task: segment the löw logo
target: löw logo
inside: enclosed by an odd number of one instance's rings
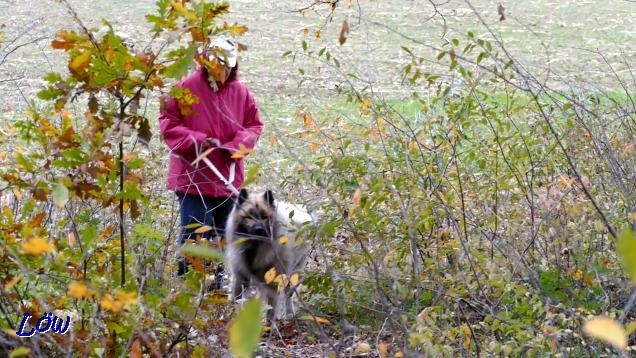
[[[70,316],[67,316],[65,323],[63,319],[56,316],[53,317],[53,313],[45,313],[37,322],[34,328],[33,327],[29,333],[24,332],[25,326],[28,322],[32,315],[24,313],[22,322],[19,329],[16,334],[21,337],[31,337],[37,332],[42,334],[48,332],[49,330],[55,333],[66,334],[70,326],[71,322]]]

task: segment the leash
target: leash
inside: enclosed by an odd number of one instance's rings
[[[199,162],[204,162],[218,178],[223,182],[226,187],[232,191],[232,193],[238,196],[239,192],[232,184],[234,180],[235,176],[235,166],[236,162],[233,160],[231,161],[230,168],[229,177],[226,179],[211,161],[206,157],[217,148],[211,147],[199,155],[191,164],[196,167]]]

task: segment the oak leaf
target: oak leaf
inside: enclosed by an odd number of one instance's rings
[[[21,244],[21,248],[24,253],[28,255],[37,256],[46,253],[52,253],[55,249],[53,245],[45,239],[38,237],[33,237],[27,241]]]

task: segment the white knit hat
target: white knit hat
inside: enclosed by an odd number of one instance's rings
[[[227,37],[222,36],[214,39],[210,44],[211,56],[216,56],[217,59],[227,67],[232,68],[236,66],[238,51],[236,43]]]

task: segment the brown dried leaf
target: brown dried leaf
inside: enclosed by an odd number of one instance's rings
[[[342,45],[347,41],[347,37],[349,33],[350,30],[349,25],[347,20],[345,19],[343,22],[340,33],[339,40],[340,45]]]

